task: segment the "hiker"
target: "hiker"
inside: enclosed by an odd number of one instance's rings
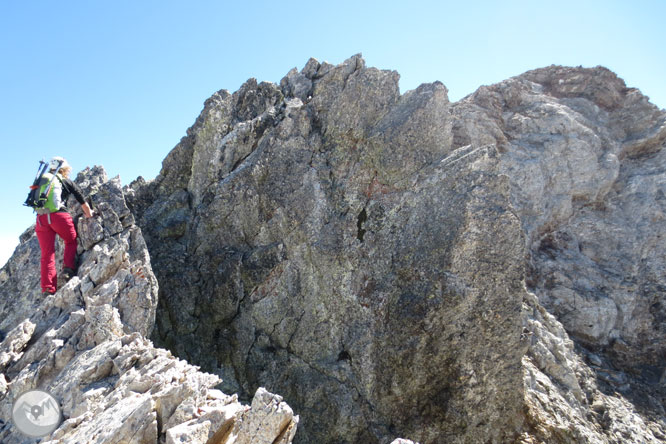
[[[50,181],[53,177],[51,190],[48,194],[47,203],[38,213],[35,229],[41,249],[41,287],[43,295],[54,294],[57,289],[57,274],[55,264],[55,244],[56,234],[62,238],[65,245],[63,263],[63,277],[67,282],[76,272],[77,233],[72,218],[66,208],[67,199],[72,193],[80,205],[86,218],[93,217],[93,212],[86,201],[80,188],[72,181],[68,177],[71,171],[71,167],[63,157],[54,157],[48,164],[49,173],[44,174]]]

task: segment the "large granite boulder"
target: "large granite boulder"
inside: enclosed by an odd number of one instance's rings
[[[233,94],[223,90],[211,96],[192,128],[164,160],[162,171],[154,181],[137,180],[125,189],[129,205],[144,233],[161,290],[153,339],[180,357],[224,378],[223,388],[248,400],[260,385],[281,394],[303,415],[297,443],[387,443],[400,436],[426,443],[453,442],[658,442],[664,439],[664,256],[659,247],[664,229],[664,114],[608,70],[554,67],[537,70],[480,90],[455,104],[449,103],[446,88],[436,81],[400,95],[397,73],[368,68],[358,55],[337,66],[310,60],[300,72],[294,68],[278,85],[251,79]]]

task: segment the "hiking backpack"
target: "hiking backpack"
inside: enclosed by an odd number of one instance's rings
[[[55,212],[59,210],[62,204],[61,196],[62,192],[62,182],[58,174],[63,162],[60,162],[53,173],[45,172],[50,164],[40,160],[37,175],[34,180],[27,198],[23,205],[33,208],[38,214],[45,214]]]

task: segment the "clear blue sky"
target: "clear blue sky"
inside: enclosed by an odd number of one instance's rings
[[[110,176],[120,175],[124,185],[140,175],[152,179],[160,168],[162,160],[197,117],[206,99],[219,88],[234,92],[249,77],[277,83],[292,67],[302,68],[310,57],[336,64],[357,53],[362,53],[368,66],[399,71],[402,92],[439,79],[448,87],[453,102],[486,84],[492,84],[531,69],[554,64],[608,67],[662,108],[666,107],[666,1],[475,1],[453,2],[412,0],[408,2],[374,1],[258,1],[250,2],[142,0],[87,1],[0,0],[0,142],[4,164],[1,180],[3,217],[0,226],[0,266],[13,250],[19,235],[35,221],[32,212],[22,205],[40,159],[60,155],[66,157],[76,172],[88,166],[103,164]]]

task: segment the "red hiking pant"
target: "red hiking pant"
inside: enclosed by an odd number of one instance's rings
[[[70,214],[66,212],[58,212],[50,214],[38,215],[35,229],[41,249],[41,285],[42,291],[55,292],[57,289],[57,274],[55,264],[55,243],[56,233],[63,239],[65,246],[63,262],[65,267],[75,269],[76,254],[77,248],[77,234]]]

